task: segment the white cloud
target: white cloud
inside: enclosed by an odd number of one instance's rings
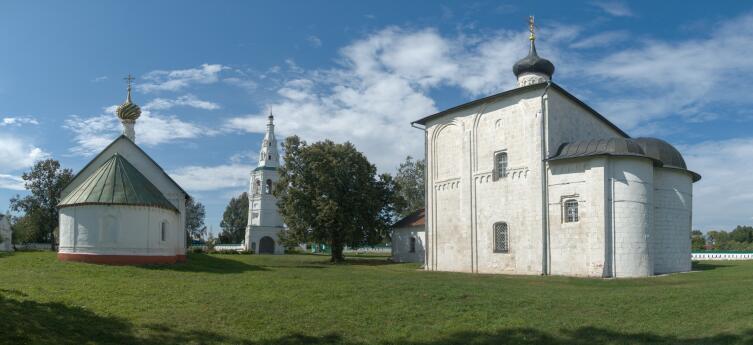
[[[34,117],[24,117],[3,117],[0,123],[0,127],[7,126],[33,125],[38,125],[39,123]]]
[[[224,82],[231,85],[237,86],[244,89],[249,92],[253,92],[258,88],[258,84],[254,81],[249,79],[237,77],[229,77],[223,79],[223,83]]]
[[[317,48],[322,46],[322,42],[320,38],[314,35],[309,35],[307,38],[307,42],[312,46]]]
[[[753,215],[753,174],[748,173],[753,169],[753,141],[753,137],[714,141],[708,141],[686,146],[678,146],[682,151],[688,167],[702,175],[702,179],[694,185],[693,196],[694,212],[693,217],[694,227],[705,230],[717,229],[730,230],[737,225],[750,225]]]
[[[48,153],[44,152],[41,148],[35,146],[27,142],[23,139],[4,134],[0,136],[0,175],[7,175],[7,173],[32,166],[37,161],[48,157]],[[10,178],[3,177],[4,184],[8,182]]]
[[[5,189],[21,191],[19,190],[25,190],[24,181],[21,177],[5,174],[0,174],[0,189]]]
[[[645,41],[640,46],[610,54],[595,61],[581,61],[581,75],[603,87],[594,104],[627,130],[639,128],[652,121],[676,115],[689,122],[707,121],[719,118],[715,106],[721,104],[726,105],[749,106],[753,102],[739,85],[745,85],[753,76],[753,60],[740,57],[753,56],[753,16],[748,15],[727,20],[705,38],[670,43],[659,41]]]
[[[145,93],[159,91],[178,91],[187,87],[193,84],[211,84],[219,81],[219,73],[228,67],[218,64],[203,64],[198,68],[194,68],[168,71],[164,70],[157,70],[148,73],[142,77],[147,82],[137,84],[136,88]]]
[[[93,79],[92,78],[92,82],[96,82],[95,83],[104,81],[108,79],[108,77],[106,76],[100,76],[98,77],[97,77]]]
[[[163,110],[172,108],[176,106],[184,106],[207,110],[215,110],[220,108],[219,104],[210,101],[200,100],[197,96],[190,94],[186,94],[175,99],[155,98],[141,108],[147,110],[152,109]]]
[[[90,156],[99,152],[116,138],[122,131],[122,127],[117,118],[112,113],[117,106],[106,107],[105,114],[84,118],[74,114],[64,121],[64,127],[74,133],[74,140],[76,144],[70,151],[75,155]],[[135,125],[136,141],[139,145],[153,146],[188,139],[217,134],[217,131],[200,125],[184,121],[175,116],[156,114],[145,109]]]
[[[634,16],[633,11],[625,3],[618,1],[597,1],[592,4],[605,12],[613,16],[622,17],[627,17]]]
[[[188,191],[208,191],[226,189],[230,188],[237,189],[247,187],[249,182],[249,173],[253,168],[253,166],[233,163],[224,165],[212,166],[188,166],[171,171],[169,174],[176,182]]]
[[[276,90],[282,99],[271,104],[276,116],[278,131],[283,135],[297,134],[309,142],[327,138],[340,142],[351,141],[382,169],[392,170],[397,162],[407,155],[420,156],[423,148],[423,134],[410,126],[410,122],[437,111],[435,104],[428,94],[433,89],[448,86],[458,87],[473,96],[502,91],[513,86],[515,82],[509,67],[524,54],[526,47],[522,40],[512,40],[520,33],[498,32],[484,39],[469,36],[443,37],[435,29],[407,30],[391,27],[354,42],[340,50],[340,67],[336,69],[304,71],[295,65],[289,68],[296,76]],[[266,110],[259,113],[235,117],[226,122],[225,127],[250,132],[261,132],[265,129]]]
[[[589,35],[589,36],[574,43],[570,45],[571,48],[580,49],[584,49],[608,46],[620,42],[624,41],[630,38],[630,34],[626,31],[606,31],[608,32],[603,32],[593,35]]]

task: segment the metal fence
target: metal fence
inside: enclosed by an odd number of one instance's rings
[[[753,252],[692,252],[692,260],[753,260]]]

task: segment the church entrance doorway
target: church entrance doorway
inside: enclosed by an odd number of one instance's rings
[[[267,236],[265,236],[260,239],[259,244],[259,254],[274,254],[275,244],[274,245],[274,241],[271,237]]]

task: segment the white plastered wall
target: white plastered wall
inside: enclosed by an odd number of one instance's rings
[[[429,191],[427,213],[427,237],[428,261],[425,267],[430,270],[492,273],[533,274],[541,272],[541,224],[540,143],[540,89],[494,100],[488,103],[448,114],[427,123],[428,144],[427,163]],[[494,253],[493,226],[496,222],[508,222],[510,249],[509,253]],[[508,154],[508,176],[493,182],[492,173],[495,153],[502,151]]]
[[[185,255],[185,234],[180,225],[178,214],[173,211],[160,208],[140,206],[102,205],[82,205],[84,206],[65,207],[60,209],[60,236],[59,253],[114,255],[164,256]],[[167,234],[164,242],[161,238],[161,222],[166,222]]]
[[[246,232],[246,238],[247,250],[253,250],[255,254],[260,254],[260,242],[263,237],[270,237],[274,242],[274,254],[284,254],[284,247],[279,240],[279,233],[285,229],[281,227],[251,226],[249,231]]]
[[[549,190],[549,216],[550,274],[557,275],[601,277],[609,275],[605,271],[605,259],[606,241],[604,229],[605,221],[605,192],[604,178],[606,158],[602,157],[586,158],[551,162],[550,167]],[[566,222],[564,204],[568,200],[576,200],[578,204],[578,220],[574,222]]]
[[[425,227],[421,225],[419,226],[405,227],[393,229],[391,239],[391,250],[392,260],[396,262],[416,262],[423,263],[425,259]],[[410,244],[411,238],[415,238],[415,252],[410,252]]]

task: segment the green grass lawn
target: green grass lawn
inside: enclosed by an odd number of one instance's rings
[[[308,255],[264,256],[191,254],[186,265],[143,267],[118,267],[58,262],[51,252],[25,252],[0,256],[0,343],[85,344],[407,344],[411,345],[464,344],[753,344],[753,262],[706,262],[693,266],[698,272],[643,279],[610,280],[555,277],[478,275],[421,271],[414,264],[390,264],[383,258],[351,258],[348,264],[330,265],[327,257]]]

